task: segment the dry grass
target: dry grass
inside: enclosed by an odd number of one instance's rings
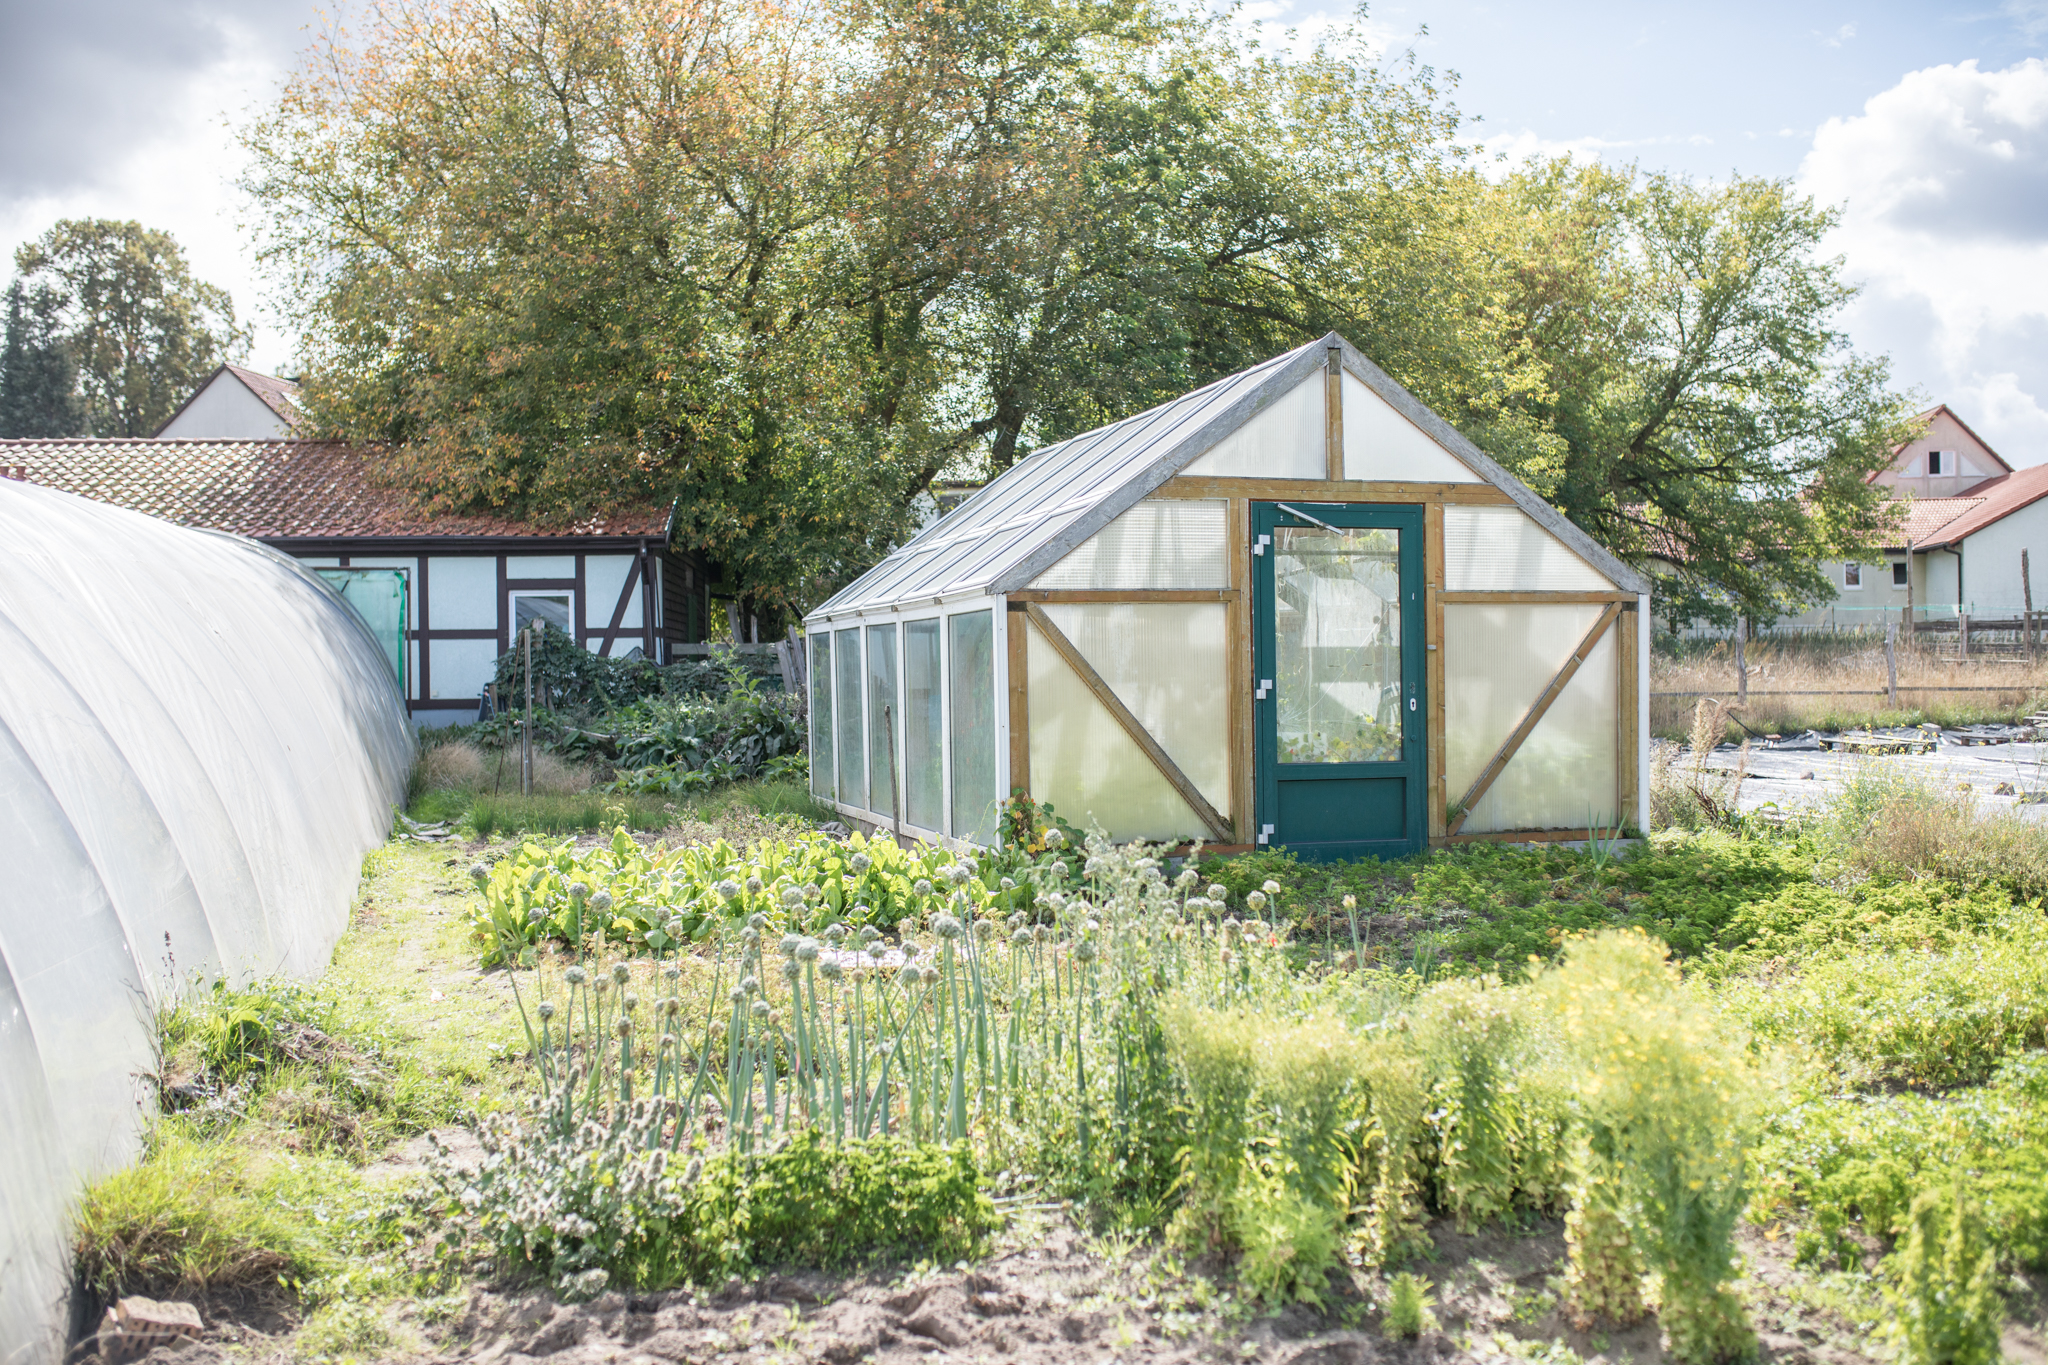
[[[1982,809],[1970,793],[1941,790],[1916,777],[1875,766],[1853,779],[1819,819],[1815,828],[1831,842],[1850,866],[1861,873],[1893,879],[1936,877],[1971,883],[1990,881],[2006,887],[2016,898],[2027,899],[2048,894],[2048,828],[2013,809]]]
[[[2032,666],[2010,659],[1974,657],[1966,661],[1901,648],[1898,654],[1899,707],[1890,707],[1884,694],[1887,678],[1882,645],[1833,654],[1755,641],[1744,651],[1749,673],[1749,701],[1737,714],[1753,731],[1779,734],[1930,722],[1947,725],[2017,720],[2048,703],[2048,662]],[[1684,659],[1656,658],[1652,666],[1651,728],[1654,735],[1675,739],[1690,737],[1697,697],[1654,695],[1658,693],[1710,692],[1732,701],[1738,677],[1730,646],[1722,644]],[[1731,720],[1724,728],[1728,738],[1738,738],[1742,732]],[[1986,691],[1955,691],[1964,688],[1995,689]]]
[[[467,740],[434,745],[422,749],[419,760],[421,786],[426,790],[472,790],[483,784],[489,773],[489,764],[481,750]]]
[[[499,792],[515,789],[519,786],[519,754],[512,748],[487,752],[468,740],[460,740],[424,747],[419,758],[420,791]],[[596,773],[590,765],[566,761],[548,750],[536,747],[533,763],[533,791],[539,794],[563,796],[578,795],[590,791]]]

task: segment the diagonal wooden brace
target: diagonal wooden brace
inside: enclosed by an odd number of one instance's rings
[[[1623,604],[1612,601],[1487,765],[1483,768],[1462,800],[1458,814],[1447,826],[1446,835],[1456,835],[1477,804],[1487,792],[1620,614]]]
[[[1074,645],[1036,603],[1028,603],[1025,609],[1029,620],[1122,727],[1219,842],[1230,842],[1230,824],[1220,815]]]

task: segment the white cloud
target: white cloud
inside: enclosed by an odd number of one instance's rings
[[[222,41],[209,60],[177,75],[156,97],[148,119],[128,122],[125,139],[96,140],[78,175],[44,177],[44,183],[0,198],[0,278],[11,274],[13,248],[42,234],[59,218],[98,217],[130,219],[171,232],[184,249],[197,277],[229,289],[239,317],[258,326],[251,363],[274,371],[289,365],[295,338],[261,302],[262,287],[251,245],[236,219],[240,197],[232,186],[244,163],[230,124],[268,99],[283,73],[277,44],[230,19],[219,20]]]
[[[1861,115],[1831,119],[1819,129],[1799,172],[1801,187],[1821,202],[1842,207],[1842,222],[1829,243],[1867,290],[1855,313],[1855,334],[1863,349],[1891,351],[1904,374],[1958,408],[2009,459],[2024,465],[2048,459],[2048,418],[2035,396],[2048,396],[2048,370],[2037,360],[2039,336],[2048,329],[2048,62],[2030,59],[2000,71],[1980,71],[1974,61],[1915,71],[1867,102]]]

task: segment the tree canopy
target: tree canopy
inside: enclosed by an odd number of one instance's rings
[[[16,253],[17,283],[29,290],[23,343],[34,349],[29,337],[54,329],[77,389],[72,397],[87,435],[123,437],[150,437],[209,372],[246,352],[251,332],[237,324],[228,292],[194,277],[180,247],[170,234],[128,220],[64,220]],[[35,383],[47,388],[52,372],[44,361]],[[54,400],[40,399],[46,413]],[[40,434],[78,435],[76,430]],[[15,326],[10,300],[10,337]]]
[[[246,139],[256,158],[249,187],[267,209],[265,249],[301,306],[311,418],[330,434],[389,443],[382,474],[439,510],[491,506],[554,522],[621,499],[678,500],[680,533],[724,566],[729,587],[758,606],[799,608],[883,554],[915,525],[934,476],[996,474],[1034,447],[1137,410],[1334,328],[1630,559],[1676,545],[1672,582],[1706,610],[1729,610],[1707,582],[1748,600],[1815,590],[1814,555],[1867,533],[1876,514],[1862,482],[1898,414],[1879,367],[1852,358],[1826,322],[1847,295],[1815,244],[1826,217],[1767,181],[1716,189],[1555,164],[1490,181],[1435,73],[1338,32],[1306,57],[1267,52],[1227,21],[1132,0],[813,0],[790,7],[761,0],[399,0],[359,36],[331,30]]]

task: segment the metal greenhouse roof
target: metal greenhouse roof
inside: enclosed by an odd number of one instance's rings
[[[1503,489],[1518,506],[1626,591],[1648,592],[1648,582],[1573,525],[1335,333],[1331,334],[1146,411],[1034,452],[809,614],[811,618],[827,618],[971,592],[1006,593],[1020,588],[1322,367],[1329,347],[1341,349],[1343,367],[1484,479]]]

